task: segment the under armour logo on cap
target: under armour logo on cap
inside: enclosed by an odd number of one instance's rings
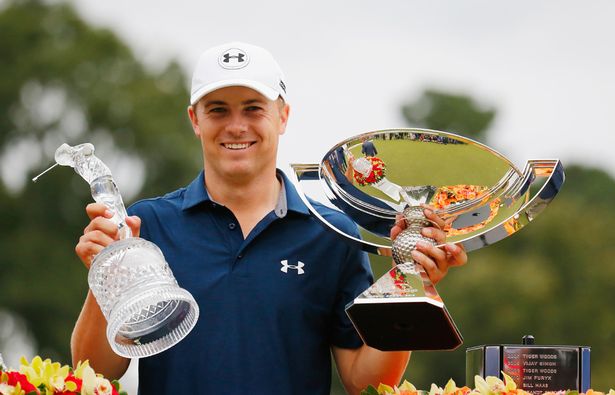
[[[246,52],[240,49],[236,48],[232,48],[223,52],[220,56],[218,60],[219,65],[226,69],[239,69],[245,67],[249,62],[249,58]]]
[[[193,74],[190,98],[190,103],[194,105],[207,94],[218,89],[235,86],[247,87],[258,92],[270,100],[276,100],[280,97],[287,101],[286,87],[283,73],[270,52],[263,48],[258,46],[240,42],[229,42],[209,49],[202,53]]]
[[[280,270],[285,273],[288,273],[288,269],[290,269],[297,270],[297,274],[300,275],[304,274],[305,272],[303,268],[306,265],[302,262],[300,261],[299,260],[297,265],[290,265],[288,264],[288,260],[282,260],[281,262],[282,266]]]

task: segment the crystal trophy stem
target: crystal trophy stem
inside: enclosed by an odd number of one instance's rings
[[[57,164],[71,167],[90,184],[92,197],[113,212],[111,220],[118,226],[119,240],[106,247],[93,259],[88,276],[88,283],[107,321],[107,338],[112,349],[119,355],[130,358],[146,357],[157,354],[173,346],[184,338],[195,327],[199,313],[199,307],[191,294],[178,285],[160,249],[154,244],[146,240],[132,236],[132,232],[126,224],[127,213],[119,191],[107,166],[94,155],[94,145],[87,143],[71,147],[65,143],[56,150],[55,157]]]
[[[119,191],[112,177],[106,175],[97,178],[91,182],[91,194],[95,201],[104,205],[113,212],[113,216],[111,219],[118,227],[120,240],[132,237],[132,231],[126,224],[126,220],[127,214]]]

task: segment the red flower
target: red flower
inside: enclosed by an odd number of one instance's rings
[[[37,388],[28,381],[26,375],[20,373],[16,371],[11,371],[9,372],[5,372],[8,376],[8,380],[7,384],[11,386],[15,386],[19,383],[22,390],[24,390],[26,394],[30,392],[34,392],[40,394]]]
[[[391,270],[389,273],[392,278],[393,278],[394,284],[397,288],[402,289],[403,289],[407,281],[406,275],[402,272],[399,270]]]
[[[384,178],[385,168],[385,164],[380,158],[368,156],[364,158],[371,162],[372,168],[370,174],[366,177],[358,171],[354,170],[354,178],[358,183],[359,185],[363,186],[375,183],[379,181]]]
[[[68,373],[70,374],[66,377],[65,382],[73,382],[75,383],[77,387],[75,391],[65,391],[57,393],[55,394],[58,395],[79,395],[81,392],[82,383],[82,379],[81,379],[74,377],[72,373]]]

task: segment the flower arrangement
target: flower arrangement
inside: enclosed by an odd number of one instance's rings
[[[432,204],[436,209],[440,209],[446,207],[451,204],[457,203],[462,201],[475,199],[480,197],[485,193],[488,188],[484,186],[461,184],[458,185],[442,186],[437,191],[432,199]]]
[[[111,382],[100,375],[96,374],[87,361],[79,363],[74,371],[68,366],[53,362],[49,359],[43,360],[38,355],[29,362],[22,356],[20,370],[3,370],[0,366],[0,395],[128,395],[120,389],[119,382],[115,381]]]
[[[441,209],[453,204],[482,197],[487,191],[488,187],[474,185],[460,184],[459,185],[443,186],[438,189],[431,201],[431,205],[436,209]],[[498,197],[489,203],[490,211],[488,218],[480,223],[459,229],[455,229],[448,226],[445,230],[448,236],[456,236],[466,234],[482,228],[488,223],[492,221],[499,211],[501,201]]]
[[[381,159],[377,157],[367,156],[368,157],[358,158],[355,162],[361,161],[360,162],[352,165],[355,167],[354,172],[354,178],[360,186],[364,186],[375,183],[383,179],[385,175],[385,164]],[[365,162],[366,171],[358,166],[364,162]]]
[[[421,394],[436,395],[532,395],[531,393],[517,388],[516,384],[512,378],[503,372],[504,380],[491,376],[484,378],[480,376],[475,376],[475,388],[471,389],[466,386],[459,388],[451,378],[443,389],[434,384],[431,385],[430,391],[419,391],[409,382],[405,381],[399,386],[392,387],[381,383],[377,388],[370,386],[361,392],[361,395],[417,395]],[[543,395],[605,395],[601,392],[594,391],[590,389],[585,393],[580,393],[577,391],[568,391],[544,392]],[[606,395],[610,395],[615,395],[615,391],[612,388]]]

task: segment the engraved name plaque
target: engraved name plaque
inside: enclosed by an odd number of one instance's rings
[[[466,382],[470,387],[474,382],[474,376],[479,375],[483,377],[492,376],[503,378],[501,372],[510,376],[521,389],[538,395],[546,391],[575,390],[584,392],[590,388],[590,348],[582,346],[561,346],[525,344],[521,345],[483,345],[466,349]]]

